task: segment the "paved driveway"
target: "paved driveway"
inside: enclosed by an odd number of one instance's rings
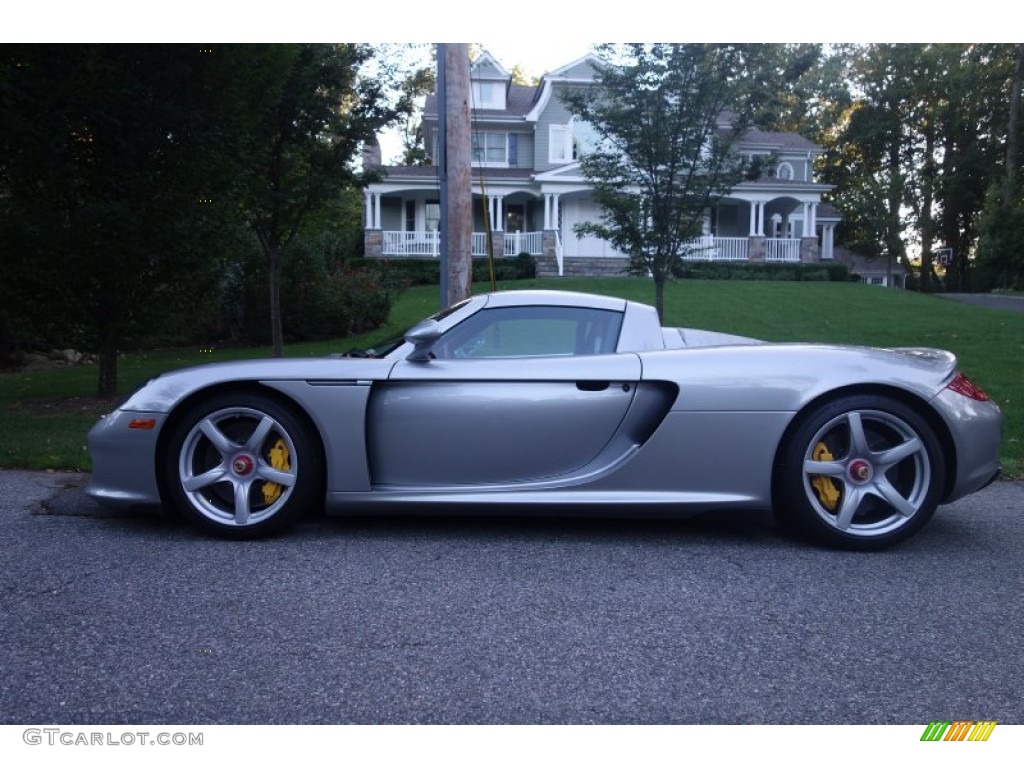
[[[1004,295],[959,293],[936,294],[944,298],[968,304],[990,308],[1006,310],[1020,313],[1024,313],[1024,297]]]
[[[284,537],[255,542],[218,542],[177,523],[150,517],[98,516],[78,489],[63,491],[59,502],[45,502],[68,480],[67,476],[0,471],[0,723],[907,723],[965,719],[1024,723],[1024,574],[1022,570],[1024,483],[1002,482],[939,511],[927,528],[902,547],[879,554],[833,552],[782,538],[767,517],[739,513],[686,522],[435,518],[308,520]]]

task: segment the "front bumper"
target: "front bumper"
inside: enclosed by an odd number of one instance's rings
[[[118,508],[155,507],[161,504],[156,474],[156,451],[158,434],[167,415],[161,413],[116,410],[100,418],[88,433],[87,444],[93,466],[91,481],[85,490],[86,494],[107,506]],[[154,427],[147,429],[129,427],[133,420],[154,420]]]

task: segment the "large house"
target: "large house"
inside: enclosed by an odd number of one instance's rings
[[[627,260],[608,243],[592,236],[577,237],[573,226],[601,215],[575,157],[582,141],[586,142],[586,126],[577,124],[559,97],[560,90],[594,82],[596,58],[591,54],[544,75],[537,86],[516,86],[503,66],[484,51],[471,65],[474,218],[473,255],[486,254],[485,220],[492,231],[493,252],[497,256],[528,253],[536,257],[539,274],[605,274],[621,272]],[[738,152],[772,157],[774,168],[760,180],[740,183],[704,217],[704,232],[685,258],[761,262],[811,262],[833,258],[833,235],[840,216],[821,196],[833,187],[814,181],[813,162],[823,150],[798,134],[750,130],[739,141]],[[436,166],[383,166],[384,179],[365,190],[365,248],[369,257],[430,257],[438,254],[439,194]],[[438,121],[436,96],[427,98],[424,113],[424,139],[428,156],[437,157]]]

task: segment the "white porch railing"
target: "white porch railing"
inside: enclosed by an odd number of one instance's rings
[[[800,254],[801,240],[793,238],[770,238],[765,240],[765,260],[768,262],[800,262]]]
[[[681,258],[686,261],[746,261],[748,257],[748,237],[717,237],[709,235],[692,239],[684,245],[684,252]]]
[[[383,231],[382,254],[383,256],[435,257],[439,255],[440,240],[439,233],[435,231]],[[524,251],[533,255],[542,255],[542,232],[504,233],[504,255],[510,257],[515,256]],[[487,255],[486,244],[486,232],[473,232],[472,237],[472,256],[483,257]]]
[[[426,257],[437,257],[439,253],[440,236],[438,231],[383,231],[382,255],[391,256]]]
[[[523,252],[533,255],[542,255],[543,251],[542,242],[542,232],[518,232],[514,233],[506,233],[504,237],[504,252],[506,256],[515,256]]]

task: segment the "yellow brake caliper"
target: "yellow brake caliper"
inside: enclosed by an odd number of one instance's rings
[[[831,477],[820,475],[815,475],[811,482],[822,505],[830,511],[834,511],[841,495],[836,483]],[[812,451],[812,458],[816,461],[833,461],[834,457],[823,442],[818,442]]]
[[[271,466],[275,469],[286,471],[290,469],[290,454],[286,445],[282,439],[278,438],[272,447],[269,452],[269,461]],[[282,485],[271,482],[264,482],[262,488],[264,504],[270,504],[277,500],[280,496],[282,491]]]

